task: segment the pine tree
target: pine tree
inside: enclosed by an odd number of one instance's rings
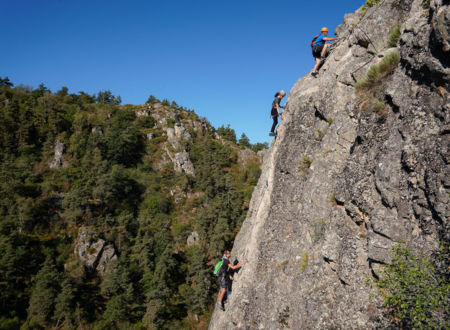
[[[101,293],[108,301],[106,305],[106,309],[103,316],[105,320],[112,324],[118,325],[119,323],[129,321],[129,319],[132,315],[132,309],[134,302],[134,291],[129,272],[126,264],[119,264],[117,269],[106,274],[101,285]]]
[[[189,310],[196,314],[201,314],[207,310],[208,306],[212,300],[211,292],[211,277],[210,275],[211,271],[206,263],[205,254],[197,244],[189,248],[187,255],[188,264],[187,269],[187,278],[186,282],[189,286],[190,289],[185,297],[185,303]]]
[[[67,276],[63,281],[61,286],[61,290],[56,298],[55,303],[55,312],[53,318],[56,324],[55,327],[61,326],[65,328],[69,328],[73,326],[76,322],[74,313],[76,308],[76,287],[72,280]]]
[[[8,77],[2,78],[0,76],[0,86],[7,87],[13,87],[13,83],[10,81]]]
[[[56,93],[56,94],[62,97],[63,97],[67,95],[68,95],[68,87],[64,86]]]
[[[146,313],[144,317],[144,321],[147,326],[152,327],[161,328],[167,320],[171,319],[171,313],[170,298],[177,288],[177,283],[180,279],[178,272],[178,263],[173,254],[173,247],[169,244],[160,257],[157,263],[152,281],[152,287],[147,296],[148,301]]]
[[[240,136],[239,143],[238,141],[240,147],[243,148],[250,148],[251,146],[249,138],[244,134],[246,133],[242,133],[241,138]]]
[[[51,257],[47,257],[41,269],[34,279],[35,283],[30,299],[28,311],[28,316],[26,324],[31,327],[48,327],[54,310],[55,301],[59,288],[59,284],[60,276]]]
[[[230,242],[231,238],[231,234],[227,218],[222,216],[218,220],[216,225],[215,225],[213,234],[211,238],[210,255],[215,256],[220,255],[221,251],[224,251],[226,247],[228,242]]]
[[[159,102],[161,101],[154,96],[155,95],[150,95],[147,100],[146,103],[149,104],[154,104]]]

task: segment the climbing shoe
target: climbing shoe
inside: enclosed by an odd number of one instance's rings
[[[221,311],[225,311],[225,309],[222,303],[218,302],[217,301],[217,306]]]
[[[314,72],[311,72],[311,74],[313,77],[317,77],[318,73],[318,71]]]
[[[270,136],[275,136],[275,133],[274,132],[270,132],[269,135]]]

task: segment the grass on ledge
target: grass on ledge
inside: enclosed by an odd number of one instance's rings
[[[363,79],[356,83],[354,87],[358,90],[370,89],[372,87],[378,84],[381,80],[383,78],[395,70],[398,65],[400,61],[400,55],[398,51],[394,50],[388,54],[382,59],[380,63],[372,65],[367,72]]]

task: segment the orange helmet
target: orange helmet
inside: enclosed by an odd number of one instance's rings
[[[321,32],[328,32],[328,29],[325,27],[324,26],[321,30]]]

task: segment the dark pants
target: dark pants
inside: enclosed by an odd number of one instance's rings
[[[272,115],[273,120],[273,124],[271,130],[271,131],[273,134],[278,123],[278,115]]]
[[[323,49],[324,45],[325,44],[320,44],[322,45],[317,45],[313,47],[312,52],[314,58],[319,58],[321,57],[321,53]]]

